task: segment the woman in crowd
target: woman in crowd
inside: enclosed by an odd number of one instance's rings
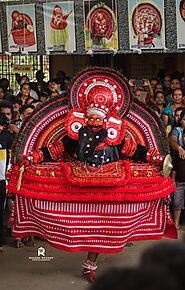
[[[171,91],[167,96],[166,94],[166,98],[165,102],[166,100],[166,105],[170,105],[173,104],[173,91],[177,89],[180,89],[181,88],[181,84],[179,79],[177,78],[173,78],[171,81],[170,87]]]
[[[161,91],[157,91],[154,96],[155,106],[152,107],[152,108],[159,117],[161,117],[161,115],[165,107],[165,100],[164,93]]]
[[[30,93],[31,89],[29,84],[28,83],[24,83],[20,86],[20,90],[21,94],[19,98],[17,99],[21,101],[21,106],[26,104],[29,97],[30,98],[31,98]]]
[[[174,113],[176,109],[180,107],[184,107],[183,102],[183,96],[182,91],[179,87],[172,92],[173,104],[171,105],[169,105],[163,110],[162,115],[162,119],[165,125],[166,126],[171,125],[171,127],[174,123]]]

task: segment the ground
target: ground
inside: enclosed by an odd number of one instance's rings
[[[88,289],[89,285],[87,282],[82,279],[80,272],[82,261],[86,257],[86,253],[81,252],[79,253],[69,253],[58,250],[50,246],[44,241],[40,240],[36,240],[36,247],[25,247],[16,249],[11,238],[10,237],[6,246],[6,250],[4,253],[0,253],[0,264],[1,268],[0,273],[0,290],[7,290],[11,289],[18,290],[32,290],[30,289],[38,290],[42,289],[47,290],[61,289],[62,290],[83,290]],[[139,261],[140,256],[145,249],[157,243],[166,241],[168,239],[164,239],[161,241],[146,241],[134,242],[133,247],[126,247],[121,253],[112,255],[100,255],[98,262],[98,266],[97,275],[101,274],[110,267],[124,267],[137,265]],[[37,253],[38,247],[44,247],[46,250],[46,257],[53,257],[49,262],[45,261],[36,262],[29,259],[29,257],[38,257]],[[179,233],[179,239],[181,240],[185,233],[185,229],[181,229]],[[172,242],[175,240],[170,240],[168,241]]]

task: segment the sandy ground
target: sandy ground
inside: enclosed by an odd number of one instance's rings
[[[57,289],[66,290],[83,290],[88,289],[89,285],[85,280],[83,280],[80,273],[82,261],[86,257],[86,253],[81,252],[79,253],[69,253],[58,250],[50,246],[44,241],[40,240],[36,240],[36,247],[24,247],[16,249],[11,238],[10,237],[6,246],[6,250],[4,253],[0,253],[0,290],[7,290],[11,289],[18,290],[27,290],[31,289],[38,290],[42,289],[47,290]],[[145,241],[135,242],[132,247],[126,247],[121,253],[112,255],[100,255],[98,259],[98,266],[97,275],[99,275],[111,267],[124,267],[137,265],[141,254],[146,248],[158,243],[166,241],[168,239],[164,239],[161,241]],[[42,246],[46,249],[46,257],[51,257],[50,261],[33,261],[28,257],[38,257],[37,252],[38,248]],[[185,233],[184,228],[180,232],[180,241]],[[175,240],[169,240],[170,242]]]

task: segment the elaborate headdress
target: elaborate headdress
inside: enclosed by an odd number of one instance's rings
[[[123,119],[126,115],[129,109],[131,100],[131,95],[128,84],[122,75],[115,71],[105,68],[91,68],[81,73],[75,78],[71,89],[70,98],[71,105],[73,109],[71,109],[66,120],[66,131],[69,136],[74,139],[78,139],[78,132],[81,127],[85,125],[85,118],[92,114],[96,114],[104,118],[105,123],[104,126],[108,132],[106,140],[107,144],[112,145],[120,144],[119,143],[125,135],[125,125]]]

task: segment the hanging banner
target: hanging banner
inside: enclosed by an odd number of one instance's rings
[[[103,2],[95,1],[88,1],[84,0],[84,10],[85,32],[85,46],[86,50],[102,51],[113,50],[118,50],[118,38],[117,15],[117,0],[104,0]]]
[[[74,17],[74,1],[69,1],[65,2],[58,2],[46,3],[43,5],[44,9],[45,39],[45,43],[46,51],[63,51],[72,52],[76,50],[75,24]]]
[[[161,49],[165,48],[165,29],[164,22],[165,24],[164,17],[164,0],[143,1],[141,0],[128,0],[129,26],[130,49]]]
[[[176,10],[177,28],[177,45],[178,49],[184,49],[185,47],[185,0],[177,0],[176,3]]]
[[[36,34],[35,13],[35,5],[33,4],[25,4],[21,5],[10,5],[6,7],[7,18],[8,36],[8,43],[9,51],[12,52],[36,52],[37,50]]]
[[[1,31],[0,32],[0,53],[2,53],[2,44]]]

